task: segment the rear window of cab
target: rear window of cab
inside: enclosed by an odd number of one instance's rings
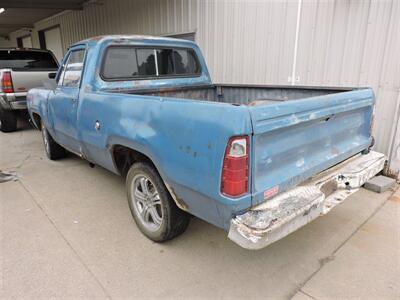
[[[201,68],[198,59],[194,50],[189,48],[169,48],[147,47],[121,46],[111,46],[106,49],[101,71],[101,77],[105,80],[128,80],[146,78],[168,77],[199,76],[201,73]]]

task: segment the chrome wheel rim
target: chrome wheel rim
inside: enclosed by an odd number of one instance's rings
[[[48,134],[47,136],[46,132],[47,134],[46,129],[42,124],[42,135],[43,139],[46,152],[48,153],[50,152],[49,145]]]
[[[142,224],[148,231],[154,232],[158,230],[161,226],[163,219],[161,201],[159,194],[155,186],[151,180],[145,174],[139,174],[134,177],[132,181],[131,192],[131,197],[130,201],[132,202],[135,213]]]

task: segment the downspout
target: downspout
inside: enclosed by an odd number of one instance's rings
[[[295,85],[296,79],[296,70],[297,58],[298,46],[299,36],[300,22],[301,16],[302,0],[298,0],[297,15],[296,27],[295,40],[294,50],[293,57],[292,71],[291,78],[291,85]]]

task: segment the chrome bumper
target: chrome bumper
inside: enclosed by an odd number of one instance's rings
[[[26,100],[21,100],[23,101],[18,101],[10,102],[10,106],[12,110],[22,110],[27,109],[27,104]]]
[[[260,249],[284,237],[318,217],[325,214],[353,193],[357,191],[363,184],[383,169],[386,158],[383,154],[372,151],[364,156],[360,154],[345,161],[319,174],[286,192],[280,194],[271,199],[252,208],[243,214],[231,219],[228,237],[233,241],[243,247],[249,249]]]
[[[27,109],[26,93],[0,93],[0,105],[3,109],[10,110],[23,110]]]

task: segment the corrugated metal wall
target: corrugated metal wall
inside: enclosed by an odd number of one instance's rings
[[[296,72],[298,85],[350,86],[370,86],[374,88],[377,99],[374,132],[376,139],[376,149],[389,154],[399,116],[400,96],[400,1],[390,0],[357,1],[353,0],[341,1],[302,1]],[[199,31],[198,40],[206,56],[215,81],[220,82],[274,84],[288,84],[291,77],[296,27],[297,1],[218,1],[202,3],[199,13]]]
[[[239,83],[287,84],[288,76],[291,72],[296,23],[297,2],[291,1],[213,1],[211,2],[201,2],[199,9],[199,29],[198,40],[210,66],[214,80],[218,82]]]
[[[39,45],[37,31],[56,25],[60,25],[64,50],[72,43],[91,36],[103,34],[133,33],[158,35],[196,31],[196,39],[203,51],[208,63],[214,82],[233,83],[288,84],[288,77],[292,74],[298,0],[266,1],[229,0],[225,1],[179,0],[151,0],[145,1],[113,0],[104,0],[102,5],[94,4],[87,4],[82,11],[67,12],[40,22],[36,24],[32,36],[34,47]],[[297,84],[305,85],[356,86],[373,86],[377,96],[377,103],[374,132],[377,142],[375,148],[388,154],[395,139],[395,128],[399,117],[400,95],[400,1],[394,0],[317,0],[311,1],[303,0],[302,5],[296,70]]]
[[[165,1],[161,0],[153,1],[139,1],[121,0],[107,1],[100,1],[104,4],[87,4],[82,11],[73,11],[55,16],[35,24],[35,32],[56,25],[60,25],[62,34],[63,45],[64,49],[74,42],[96,35],[115,34],[148,34],[157,35],[178,33],[192,31],[197,28],[197,7],[198,3],[195,1]],[[38,45],[39,43],[37,34],[33,34],[34,44]]]
[[[16,40],[9,40],[2,37],[0,37],[0,48],[3,47],[11,47],[16,45]]]
[[[394,0],[392,1],[321,1],[316,5],[311,2],[306,2],[303,7],[301,18],[297,74],[300,78],[300,83],[307,85],[369,86],[373,87],[377,98],[374,134],[376,138],[376,149],[388,153],[399,115],[400,95],[400,1]]]

